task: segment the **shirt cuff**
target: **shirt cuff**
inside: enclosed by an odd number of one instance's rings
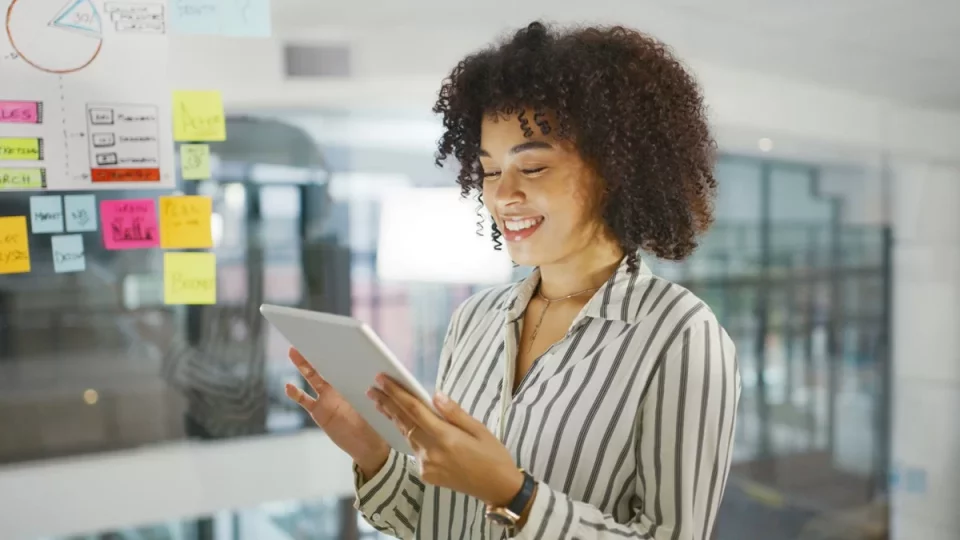
[[[368,480],[363,478],[363,474],[355,462],[353,466],[354,472],[354,485],[356,493],[355,508],[375,523],[381,523],[382,517],[375,512],[378,509],[388,506],[393,486],[399,485],[404,479],[407,472],[407,455],[392,449],[386,462],[374,476]]]
[[[566,500],[566,495],[558,494],[547,485],[541,482],[537,486],[537,490],[526,520],[523,527],[514,538],[518,540],[529,540],[558,539],[565,538],[571,531],[570,524],[574,510],[571,504],[565,504],[561,498]],[[562,524],[558,528],[557,524]]]

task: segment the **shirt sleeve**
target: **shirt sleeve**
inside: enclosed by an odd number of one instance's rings
[[[354,485],[356,493],[355,507],[369,524],[381,532],[403,539],[414,537],[421,509],[425,486],[419,476],[419,466],[414,457],[405,454],[396,450],[392,449],[384,466],[371,479],[364,479],[359,467],[354,463]],[[454,313],[448,326],[441,352],[437,384],[438,388],[452,358],[455,347],[460,307]]]
[[[740,391],[740,382],[734,344],[714,319],[695,323],[686,328],[661,357],[638,411],[636,436],[637,472],[634,482],[634,518],[626,524],[590,505],[572,499],[540,482],[525,525],[515,538],[530,540],[553,539],[605,540],[621,539],[672,540],[706,540],[710,537],[728,476],[732,454],[732,443]]]

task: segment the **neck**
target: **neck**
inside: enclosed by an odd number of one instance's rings
[[[554,299],[577,293],[582,291],[601,287],[614,274],[624,255],[618,247],[612,247],[604,243],[598,243],[598,245],[592,246],[555,263],[540,266],[540,293],[548,299]]]

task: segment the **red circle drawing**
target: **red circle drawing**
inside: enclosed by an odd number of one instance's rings
[[[12,47],[19,58],[34,68],[41,71],[54,74],[67,74],[77,72],[89,66],[98,56],[102,48],[103,42],[102,38],[98,39],[95,50],[80,64],[64,68],[53,68],[44,66],[41,62],[31,58],[31,55],[24,53],[14,36],[14,33],[11,27],[15,8],[21,0],[12,0],[7,10],[5,21],[5,31]],[[31,2],[37,2],[37,0],[31,0]]]

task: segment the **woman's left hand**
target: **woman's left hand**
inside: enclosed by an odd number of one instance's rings
[[[377,403],[378,410],[393,421],[397,428],[405,435],[417,454],[421,479],[430,484],[472,496],[492,506],[506,506],[520,490],[524,477],[506,447],[480,422],[443,394],[437,394],[432,401],[443,418],[438,416],[427,406],[390,378],[381,374],[377,379],[378,387],[371,388],[366,394]]]

